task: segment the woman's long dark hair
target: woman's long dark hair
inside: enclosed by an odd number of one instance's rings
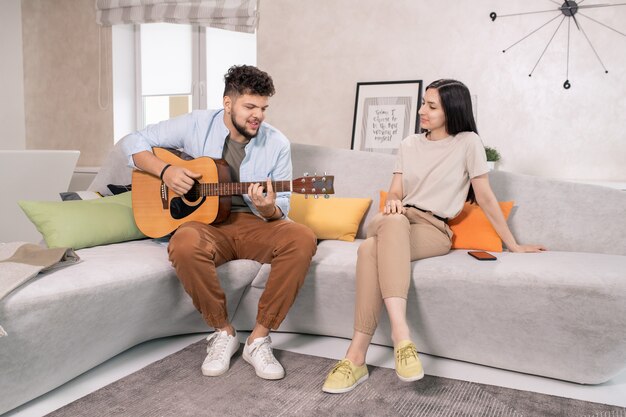
[[[429,84],[425,90],[432,88],[437,90],[439,94],[446,121],[446,130],[448,134],[455,135],[461,132],[471,132],[478,133],[472,110],[471,96],[468,88],[462,82],[450,79],[440,79]],[[473,204],[476,200],[474,191],[471,183],[466,200]]]

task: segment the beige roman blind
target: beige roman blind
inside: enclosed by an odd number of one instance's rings
[[[117,24],[135,24],[161,22],[173,23],[194,24],[241,32],[253,33],[256,29],[258,18],[257,0],[96,0],[97,22],[105,27]]]

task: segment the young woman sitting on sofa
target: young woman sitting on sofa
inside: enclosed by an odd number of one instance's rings
[[[510,252],[538,252],[546,249],[540,245],[519,245],[510,231],[489,183],[485,151],[477,132],[468,88],[460,81],[441,79],[427,86],[419,114],[423,133],[409,136],[401,142],[384,211],[376,216],[368,226],[367,239],[359,246],[356,270],[356,298],[354,331],[352,340],[344,359],[338,362],[329,373],[322,390],[329,393],[342,393],[350,391],[369,377],[365,361],[368,348],[378,323],[378,318],[384,303],[389,316],[394,347],[396,373],[402,381],[417,381],[424,375],[415,344],[411,341],[406,316],[407,298],[411,273],[410,267],[411,261],[443,255],[449,252],[453,233],[447,223],[447,219],[456,217],[461,211],[465,201],[477,202]]]

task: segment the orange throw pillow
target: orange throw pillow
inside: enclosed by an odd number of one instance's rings
[[[387,193],[386,191],[380,190],[379,195],[379,212],[383,212],[386,201]]]
[[[466,202],[463,209],[459,215],[448,222],[450,227],[454,233],[452,240],[452,249],[471,249],[498,252],[502,252],[502,242],[500,238],[482,210],[478,205]],[[506,220],[509,216],[514,204],[513,200],[506,202],[499,202],[500,207]]]

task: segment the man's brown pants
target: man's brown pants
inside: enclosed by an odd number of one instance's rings
[[[313,232],[307,227],[288,220],[280,220],[267,222],[250,213],[232,213],[225,222],[214,225],[208,225],[197,222],[189,222],[182,225],[171,238],[168,249],[170,259],[186,291],[191,297],[195,306],[209,325],[215,328],[225,327],[228,322],[225,295],[217,275],[216,268],[229,261],[237,259],[248,259],[271,264],[271,271],[264,291],[258,303],[257,323],[269,329],[276,329],[285,317],[303,283],[312,258],[316,251],[316,238]]]

